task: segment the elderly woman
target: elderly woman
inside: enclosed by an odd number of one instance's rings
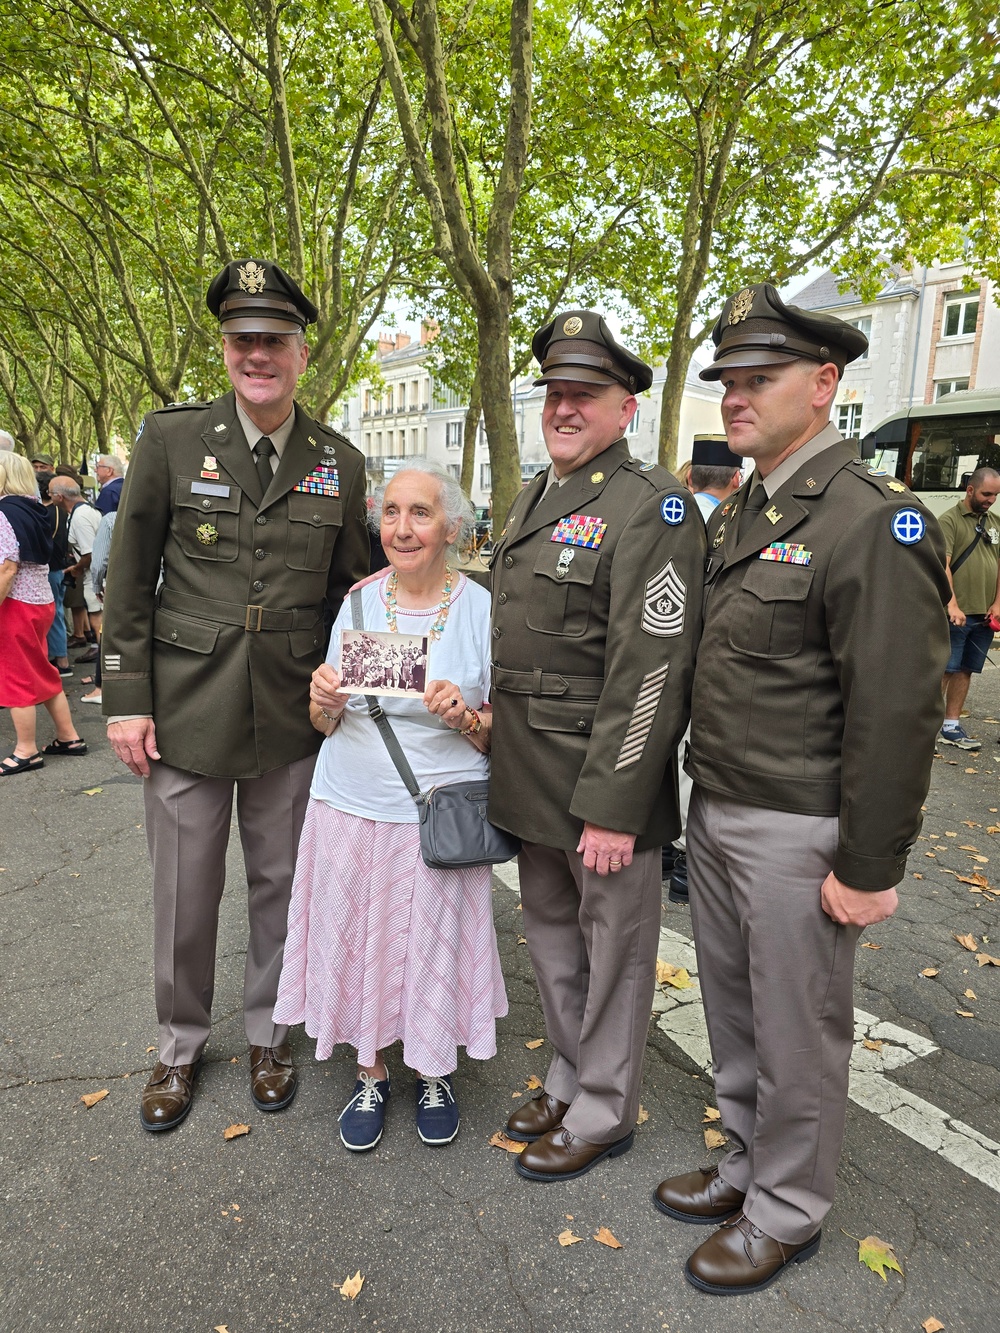
[[[48,577],[51,546],[51,522],[38,497],[37,479],[31,464],[21,456],[4,451],[0,456],[0,675],[0,707],[9,707],[17,736],[13,752],[0,760],[0,777],[18,775],[44,766],[44,755],[86,755],[87,747],[74,727],[58,669],[48,661],[47,636],[54,614],[54,600]],[[36,704],[44,704],[56,727],[56,738],[39,753],[36,738]]]
[[[458,1133],[459,1115],[452,1078],[460,1045],[474,1058],[487,1059],[496,1053],[495,1019],[508,1012],[492,917],[490,869],[446,870],[428,868],[421,859],[417,810],[367,710],[363,695],[340,690],[341,631],[354,628],[348,598],[333,627],[327,661],[312,676],[312,723],[327,737],[319,754],[299,850],[275,1021],[304,1024],[324,1060],[341,1041],[356,1048],[358,1067],[354,1093],[340,1117],[340,1136],[346,1148],[359,1152],[374,1148],[382,1134],[390,1081],[383,1051],[401,1040],[403,1063],[417,1071],[416,1128],[425,1145],[449,1144]],[[448,563],[471,526],[471,508],[453,478],[421,460],[412,460],[376,493],[373,511],[390,568],[362,588],[364,629],[428,637],[427,687],[423,696],[379,698],[421,788],[480,777],[487,772],[491,715],[480,711],[487,697],[490,665],[488,595]]]

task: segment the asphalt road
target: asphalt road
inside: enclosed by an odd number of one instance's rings
[[[1000,1136],[1000,968],[982,966],[952,936],[972,933],[980,950],[1000,957],[1000,908],[956,875],[1000,877],[1000,790],[1000,675],[991,670],[973,689],[969,727],[984,740],[980,757],[946,749],[935,763],[922,840],[912,858],[898,916],[868,933],[879,949],[858,950],[857,1008],[910,1034],[864,1056],[874,1069],[903,1040],[930,1052],[895,1067],[886,1058],[881,1086],[905,1092],[897,1126],[852,1101],[836,1201],[817,1257],[755,1297],[720,1299],[697,1293],[681,1277],[682,1262],[706,1233],[655,1214],[649,1194],[661,1178],[709,1160],[701,1121],[713,1087],[694,1059],[652,1021],[642,1102],[648,1114],[631,1153],[565,1185],[533,1185],[514,1175],[509,1155],[487,1143],[549,1056],[524,1044],[544,1034],[514,890],[495,879],[496,922],[511,1005],[494,1061],[461,1063],[457,1082],[464,1123],[448,1149],[427,1150],[415,1136],[412,1076],[390,1057],[394,1083],[385,1138],[375,1153],[354,1158],[339,1143],[335,1119],[354,1082],[347,1052],[317,1065],[302,1031],[293,1038],[303,1077],[297,1101],[281,1115],[261,1115],[249,1102],[240,1000],[246,922],[236,838],[220,931],[215,1025],[192,1114],[177,1132],[150,1137],[137,1124],[137,1097],[154,1058],[150,899],[140,786],[111,756],[95,709],[74,706],[92,752],[84,759],[52,759],[42,771],[3,781],[0,791],[0,968],[3,1056],[0,1068],[1,1329],[144,1333],[256,1333],[353,1329],[462,1333],[693,1330],[697,1333],[777,1327],[786,1333],[841,1329],[915,1333],[932,1316],[950,1333],[990,1333],[1000,1325],[1000,1269],[994,1251],[1000,1192],[986,1181]],[[871,1234],[893,1243],[903,1271],[883,1281],[858,1263],[855,1239]],[[967,1170],[934,1150],[947,1116],[979,1153]],[[665,962],[690,932],[687,909],[664,905]],[[358,1270],[366,1282],[351,1303],[338,1288]],[[616,1251],[591,1238],[603,1225],[622,1243]],[[250,1124],[250,1134],[226,1142],[222,1131],[235,1122]],[[9,714],[0,714],[0,753],[11,747]],[[109,1095],[88,1110],[79,1098],[105,1088]],[[556,1238],[569,1227],[582,1241],[563,1248]],[[50,737],[48,719],[40,716],[40,742]]]

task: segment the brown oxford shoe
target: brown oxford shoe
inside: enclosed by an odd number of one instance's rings
[[[520,1106],[508,1118],[506,1129],[507,1136],[518,1142],[532,1143],[560,1125],[563,1117],[570,1105],[555,1098],[543,1091],[539,1096]]]
[[[816,1254],[820,1246],[821,1232],[801,1244],[786,1244],[766,1235],[742,1214],[723,1225],[691,1255],[684,1269],[686,1279],[701,1291],[719,1295],[746,1294],[763,1289],[772,1283],[789,1264],[804,1262]]]
[[[142,1092],[140,1104],[140,1122],[143,1128],[151,1133],[173,1129],[182,1123],[191,1108],[194,1081],[199,1063],[169,1066],[157,1061],[151,1076]]]
[[[728,1219],[741,1210],[746,1196],[722,1180],[715,1165],[664,1180],[653,1193],[653,1202],[658,1209],[674,1219],[695,1224],[717,1224]]]
[[[297,1075],[292,1062],[290,1047],[287,1042],[275,1047],[250,1046],[250,1076],[251,1096],[254,1104],[260,1111],[271,1112],[282,1110],[292,1102],[297,1090]]]
[[[516,1158],[515,1167],[519,1174],[534,1181],[547,1182],[573,1179],[586,1173],[600,1161],[622,1155],[633,1146],[634,1131],[616,1142],[595,1144],[577,1137],[563,1126],[559,1126],[530,1145]]]

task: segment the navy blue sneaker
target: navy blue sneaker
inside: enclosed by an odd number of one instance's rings
[[[379,1142],[383,1132],[385,1116],[385,1104],[390,1095],[390,1083],[388,1078],[380,1081],[368,1074],[362,1073],[355,1084],[354,1094],[341,1113],[339,1119],[341,1139],[345,1147],[354,1152],[363,1152],[373,1149]]]
[[[423,1143],[432,1146],[440,1146],[450,1143],[457,1135],[460,1122],[459,1113],[452,1086],[451,1076],[425,1078],[420,1076],[417,1083],[417,1112],[416,1121],[418,1134]]]
[[[938,739],[938,744],[950,744],[967,751],[976,750],[981,747],[981,741],[969,735],[960,724],[951,723],[942,727]]]

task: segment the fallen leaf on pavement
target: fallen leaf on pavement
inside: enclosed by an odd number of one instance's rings
[[[82,793],[88,796],[92,796],[103,793],[103,787],[96,787],[92,789],[87,789]]]
[[[956,1009],[956,1014],[965,1018],[971,1018],[975,1016],[973,1012],[960,1009]]]
[[[969,858],[980,864],[985,864],[989,862],[989,858],[985,856],[976,854]]]
[[[727,1141],[725,1135],[718,1130],[713,1128],[708,1128],[704,1130],[704,1140],[706,1148],[710,1149],[716,1149],[724,1146]]]
[[[569,1227],[559,1234],[558,1239],[560,1246],[566,1247],[582,1241],[583,1238],[574,1234]]]
[[[534,1075],[530,1075],[525,1081],[525,1085],[528,1090],[540,1090],[543,1086],[543,1082]]]
[[[981,888],[989,888],[989,881],[980,872],[976,872],[971,876],[956,875],[958,882],[975,886]]]
[[[873,1040],[865,1038],[862,1043],[864,1048],[877,1052],[882,1050],[884,1044],[882,1040]]]
[[[721,1112],[716,1108],[706,1104],[704,1107],[703,1123],[709,1123],[721,1120]]]
[[[920,975],[929,978],[937,976],[939,973],[939,969],[929,967],[921,970]]]
[[[921,873],[914,872],[912,877],[923,880],[924,876]],[[869,946],[867,947],[882,947],[880,946]]]
[[[966,774],[975,774],[979,771],[975,768],[966,768],[965,771]]]
[[[946,1326],[935,1317],[929,1316],[926,1320],[922,1322],[921,1327],[925,1333],[942,1333]]]
[[[615,1237],[607,1227],[601,1226],[595,1234],[593,1238],[597,1241],[613,1249],[623,1248],[621,1244]]]
[[[871,1271],[878,1274],[886,1282],[885,1270],[890,1269],[902,1274],[903,1272],[894,1253],[892,1245],[874,1236],[868,1236],[859,1242],[859,1249],[858,1253],[859,1261],[866,1265]]]
[[[959,845],[959,849],[974,853],[978,852],[978,848],[974,846],[970,845]]]
[[[968,988],[963,992],[965,998],[973,1000],[977,1000],[978,998],[974,991]]]
[[[989,825],[986,830],[987,834],[994,835],[1000,832],[1000,825]]]
[[[525,1047],[530,1050],[538,1049],[540,1046],[544,1044],[544,1039],[535,1039],[524,1042]]]
[[[246,1124],[240,1124],[232,1124],[224,1130],[224,1139],[227,1141],[250,1133],[250,1126]]]
[[[217,1325],[219,1326],[214,1326],[213,1333],[229,1333],[227,1325]]]
[[[525,936],[518,936],[516,942],[517,945],[526,945],[527,941]]]
[[[944,837],[955,837],[958,835],[952,831],[946,831]]]
[[[103,1089],[97,1092],[82,1095],[80,1099],[85,1105],[89,1109],[107,1097],[109,1094],[109,1089]]]
[[[981,952],[976,953],[976,961],[980,967],[990,965],[1000,967],[1000,959]]]
[[[693,984],[686,969],[677,967],[657,958],[656,969],[656,982],[661,985],[669,985],[678,989],[692,988]]]
[[[649,1117],[649,1111],[640,1104],[637,1117],[636,1124],[641,1125],[648,1121]]]
[[[514,1141],[501,1131],[496,1131],[490,1138],[488,1142],[492,1146],[500,1148],[510,1153],[519,1154],[527,1147],[526,1143]]]
[[[972,934],[960,935],[953,935],[953,937],[962,947],[972,952],[976,952],[978,946],[976,938]]]
[[[868,941],[864,941],[862,944],[862,947],[874,950],[880,950],[883,946],[880,944]]]
[[[157,1047],[155,1045],[151,1045],[146,1048],[145,1053],[152,1053],[157,1051]]]
[[[353,1277],[349,1277],[339,1289],[340,1293],[343,1298],[352,1300],[356,1299],[364,1284],[365,1279],[358,1270]]]

